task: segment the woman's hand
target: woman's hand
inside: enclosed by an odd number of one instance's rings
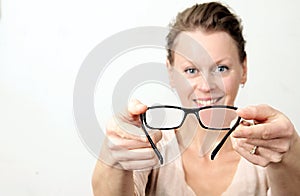
[[[100,158],[101,159],[112,166],[127,170],[134,170],[149,169],[153,167],[158,164],[158,159],[151,146],[144,134],[143,130],[141,129],[140,114],[144,113],[147,109],[147,106],[143,104],[136,100],[132,100],[128,105],[128,109],[127,112],[111,119],[107,126],[106,131],[106,135],[107,137],[101,153]],[[155,144],[163,137],[161,131],[155,130],[151,136],[152,139]]]
[[[244,108],[238,109],[237,112],[239,116],[246,120],[253,120],[253,124],[246,121],[243,121],[235,130],[232,135],[232,140],[234,149],[242,156],[252,163],[265,167],[271,163],[276,163],[280,162],[284,160],[285,156],[289,151],[294,143],[298,140],[299,136],[297,134],[293,125],[290,121],[285,115],[278,111],[267,105],[259,105],[257,106],[252,106]]]

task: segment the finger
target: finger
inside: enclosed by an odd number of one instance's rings
[[[249,161],[253,163],[264,167],[268,165],[268,164],[272,162],[277,163],[281,161],[283,157],[283,153],[281,153],[259,146],[256,149],[254,154],[250,152],[253,150],[253,149],[255,145],[249,144],[246,141],[246,139],[233,139],[233,147],[238,153]]]
[[[128,105],[128,109],[129,115],[134,116],[139,115],[145,112],[146,112],[147,108],[147,106],[143,104],[139,101],[137,99],[134,99],[130,100],[130,101]]]
[[[147,141],[142,141],[130,139],[127,139],[121,138],[118,136],[117,136],[114,135],[109,137],[109,141],[108,146],[110,150],[123,150],[127,149],[127,150],[143,148],[147,148],[151,147],[150,143]]]
[[[237,114],[242,118],[248,120],[255,120],[259,122],[261,121],[265,121],[272,118],[278,114],[278,111],[271,107],[267,105],[259,105],[257,106],[250,106],[243,108],[241,108],[237,109]]]
[[[124,112],[117,113],[119,114],[115,116],[115,120],[119,127],[120,127],[130,133],[136,135],[140,135],[142,132],[138,129],[137,128],[141,127],[140,114],[146,112],[147,108],[147,106],[143,104],[139,101],[135,99],[132,99],[128,104],[127,110]]]
[[[243,119],[242,119],[237,127],[234,129],[235,131],[239,129],[240,127],[240,130],[242,126],[250,126],[254,124],[250,122]],[[235,119],[230,123],[230,127],[234,127],[238,119],[237,117],[236,119]]]
[[[126,123],[139,127],[141,126],[140,115],[141,114],[146,112],[147,108],[147,106],[143,104],[139,101],[135,99],[133,99],[129,101],[127,108],[125,111],[121,111],[116,115],[115,116],[116,121],[120,124]]]
[[[248,150],[250,156],[258,156],[263,158],[269,163],[274,162],[272,163],[277,163],[281,161],[283,156],[283,154],[260,146],[257,146],[254,154],[250,153],[251,149],[252,151],[254,147],[253,145],[248,145],[246,144],[244,149]]]
[[[144,132],[139,128],[130,124],[119,121],[118,122],[115,118],[111,118],[108,123],[106,127],[106,132],[107,136],[117,136],[124,139],[128,139],[135,140],[143,142],[146,142],[147,140],[146,138],[141,135],[144,135]]]
[[[287,138],[282,138],[278,139],[267,140],[253,139],[246,139],[245,142],[250,145],[255,146],[263,147],[271,150],[276,152],[283,153],[287,152],[289,150],[290,146],[290,140]]]
[[[269,163],[270,162],[263,157],[255,154],[250,154],[251,149],[252,151],[253,146],[252,146],[245,144],[245,139],[238,139],[231,137],[232,141],[232,145],[235,151],[238,153],[247,160],[252,163],[256,165],[259,165],[264,167],[268,165]]]
[[[128,161],[120,162],[120,166],[121,165],[123,169],[128,170],[148,170],[153,168],[158,165],[158,160],[155,158],[148,160],[138,160]]]
[[[148,131],[149,135],[154,143],[156,144],[157,143],[162,139],[162,131],[158,130],[150,130],[152,131]]]
[[[254,124],[250,122],[243,119],[243,121],[242,119],[240,123],[245,126],[250,126]]]
[[[123,150],[114,152],[113,155],[114,158],[120,162],[131,161],[148,160],[155,158],[156,158],[156,155],[152,148],[141,148],[141,149]]]
[[[278,127],[279,126],[275,123],[266,123],[262,124],[258,124],[250,126],[247,126],[239,125],[235,131],[232,133],[233,137],[240,138],[263,139],[265,140],[278,138],[285,137],[289,136],[287,131],[285,131],[285,129]]]
[[[115,125],[114,122],[111,122],[111,125],[108,126],[106,134],[110,140],[110,148],[114,149],[115,148],[125,148],[130,149],[139,148],[143,148],[151,146],[150,143],[144,133],[144,132],[139,129],[140,135],[128,133],[128,131],[123,131],[120,127]],[[158,143],[162,138],[162,132],[159,130],[152,130],[148,132],[148,133],[154,144]]]

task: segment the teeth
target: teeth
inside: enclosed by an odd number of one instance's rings
[[[201,100],[196,100],[196,101],[198,104],[206,106],[209,105],[215,104],[217,101],[217,99],[212,99],[214,100],[205,100],[207,101]]]

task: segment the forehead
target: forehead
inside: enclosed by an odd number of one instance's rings
[[[237,47],[234,41],[228,33],[222,31],[214,32],[204,32],[200,30],[195,31],[181,32],[174,41],[174,45],[173,49],[175,53],[179,54],[195,64],[204,63],[216,62],[225,58],[229,58],[233,60],[238,60],[238,52]]]

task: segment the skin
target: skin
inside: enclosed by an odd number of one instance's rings
[[[199,158],[199,147],[204,136],[200,126],[191,144],[182,155],[182,161],[188,185],[199,195],[220,195],[230,184],[234,175],[241,156],[253,163],[267,168],[267,173],[273,195],[294,195],[298,194],[297,188],[300,184],[300,162],[299,158],[300,152],[300,144],[299,137],[294,127],[288,118],[280,112],[267,105],[258,105],[239,109],[236,113],[244,119],[255,123],[241,123],[234,132],[230,140],[228,139],[220,151],[217,158],[213,162],[209,160],[209,153]],[[209,104],[222,104],[233,105],[240,85],[247,81],[247,64],[246,59],[240,63],[236,46],[230,36],[224,32],[215,32],[207,33],[200,31],[186,32],[191,37],[203,46],[209,55],[199,57],[192,53],[183,55],[184,47],[179,44],[177,48],[181,53],[174,53],[174,61],[173,66],[167,61],[171,85],[176,89],[183,105],[197,107]],[[93,175],[92,184],[95,195],[134,195],[133,169],[150,169],[158,164],[157,158],[147,140],[143,137],[132,135],[120,128],[113,119],[107,126],[107,143],[103,145],[100,159],[107,162],[98,161]],[[138,101],[134,100],[129,103],[127,114],[123,116],[124,123],[139,124],[139,114],[145,112],[147,107]],[[161,131],[156,131],[151,136],[155,144],[162,138]],[[251,156],[249,152],[255,145],[259,146],[255,154]],[[184,134],[184,131],[179,131],[177,135]],[[201,62],[207,62],[205,67]],[[223,135],[221,134],[217,141],[221,139]],[[199,172],[199,167],[203,171],[207,172]],[[219,178],[219,176],[226,176],[226,178]],[[179,146],[181,141],[179,138]]]
[[[106,134],[108,139],[114,142],[109,146],[109,141],[106,142],[102,147],[99,160],[106,160],[104,161],[97,161],[97,163],[93,174],[92,183],[93,191],[95,196],[100,195],[128,195],[132,196],[134,193],[133,174],[132,169],[150,169],[159,163],[149,143],[146,139],[129,134],[118,126],[115,120],[112,119],[107,125]],[[127,120],[133,124],[138,122],[139,114],[144,113],[148,107],[136,100],[131,100],[128,106]],[[161,139],[161,131],[157,131],[150,136],[155,144]],[[129,153],[137,150],[141,150],[149,157],[144,157],[134,156]],[[122,157],[119,155],[122,154]]]
[[[245,83],[247,79],[247,71],[246,60],[240,62],[237,49],[231,37],[226,32],[216,32],[210,33],[199,31],[185,32],[183,33],[188,36],[198,43],[201,43],[201,47],[193,46],[194,52],[187,51],[185,44],[188,43],[184,40],[180,43],[176,45],[174,56],[174,63],[171,65],[168,61],[167,64],[172,85],[176,90],[184,106],[201,107],[208,105],[233,105],[240,85]],[[220,157],[211,162],[209,153],[203,154],[205,155],[199,158],[199,145],[201,149],[204,136],[207,132],[199,126],[197,133],[191,145],[186,149],[182,155],[182,160],[185,173],[186,182],[193,190],[198,195],[219,195],[223,193],[231,183],[241,156],[234,151],[230,140],[225,143],[218,155]],[[219,138],[215,141],[217,143],[225,134],[220,134]],[[177,134],[185,134],[183,130]],[[194,44],[188,42],[189,46]]]
[[[269,178],[270,186],[272,191],[272,195],[299,195],[300,177],[300,162],[299,158],[300,152],[300,142],[298,134],[290,120],[283,114],[277,110],[267,105],[259,105],[257,106],[250,106],[237,111],[242,118],[254,120],[254,125],[240,125],[232,135],[233,145],[234,149],[242,156],[254,164],[256,164],[267,168],[267,174]],[[255,154],[250,156],[249,151],[254,145],[259,146]]]
[[[193,41],[201,44],[200,48],[194,47],[195,52],[192,53],[185,49],[186,42],[178,43],[175,50],[180,52],[182,54],[174,53],[174,63],[172,65],[167,61],[171,84],[176,90],[180,98],[183,105],[198,107],[215,104],[234,105],[234,101],[236,97],[240,84],[245,84],[247,77],[247,71],[246,60],[240,62],[238,55],[237,49],[231,37],[226,32],[203,33],[202,31],[184,32],[184,34],[192,38]],[[199,56],[197,51],[198,51],[205,54]],[[199,51],[202,47],[204,51]],[[191,45],[194,43],[186,43]]]

